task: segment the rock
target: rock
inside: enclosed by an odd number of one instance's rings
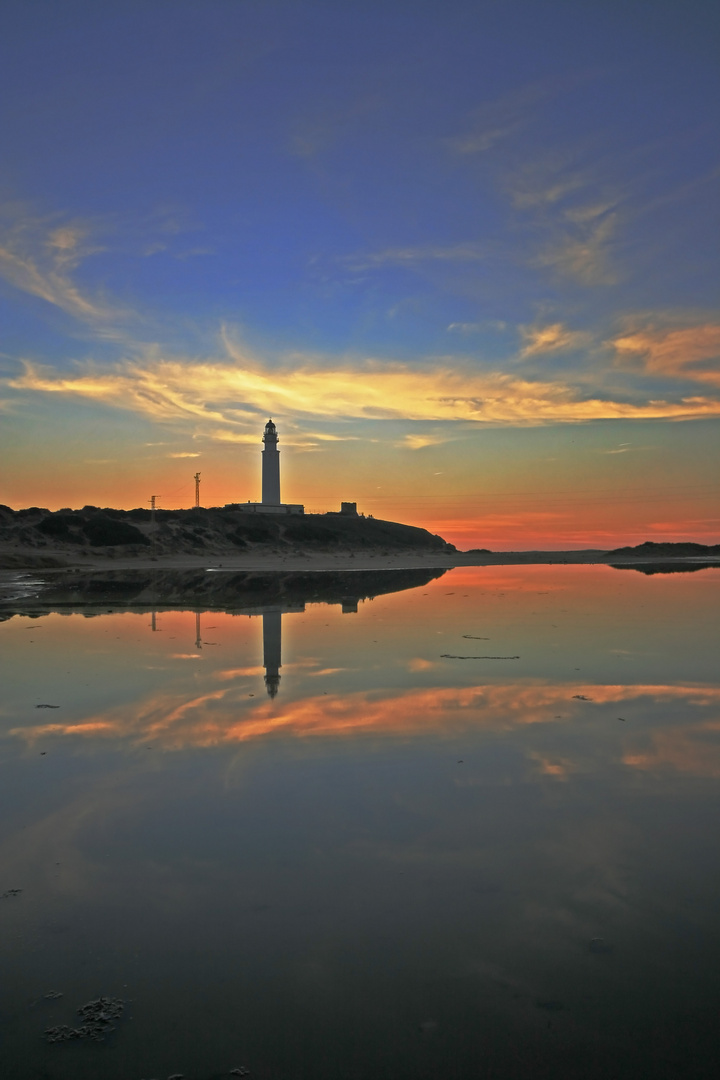
[[[115,1030],[112,1021],[120,1017],[124,1008],[124,1002],[120,999],[100,997],[87,1003],[78,1009],[77,1013],[83,1021],[79,1026],[72,1028],[67,1025],[59,1025],[45,1030],[44,1034],[47,1042],[53,1043],[84,1039],[88,1039],[92,1041],[102,1041],[107,1034]]]

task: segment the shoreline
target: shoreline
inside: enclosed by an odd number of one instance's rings
[[[577,549],[569,551],[449,552],[421,550],[386,553],[360,552],[309,552],[300,554],[268,551],[233,553],[221,552],[198,554],[115,556],[92,552],[74,558],[65,551],[25,552],[16,550],[0,552],[0,574],[39,572],[46,574],[83,571],[87,572],[169,570],[203,570],[217,572],[309,572],[387,570],[432,568],[445,569],[467,566],[558,565],[595,565],[632,566],[668,563],[687,565],[700,563],[720,566],[720,556],[697,555],[667,556],[629,555],[619,556],[600,549]]]

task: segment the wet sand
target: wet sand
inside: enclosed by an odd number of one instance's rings
[[[72,568],[91,570],[145,570],[149,569],[180,570],[206,569],[232,571],[338,571],[419,568],[450,568],[462,566],[528,565],[535,564],[592,564],[635,565],[640,561],[635,557],[619,557],[601,549],[587,549],[563,551],[452,552],[419,550],[397,551],[392,553],[365,551],[312,551],[297,553],[257,549],[252,552],[187,554],[153,556],[145,553],[133,556],[113,555],[97,552],[70,554],[65,550],[46,549],[41,553],[34,549],[23,550],[13,546],[10,550],[0,551],[0,571],[42,570],[45,574]],[[680,565],[709,560],[706,556],[701,559],[680,556],[672,561]],[[666,554],[660,561],[669,561]]]

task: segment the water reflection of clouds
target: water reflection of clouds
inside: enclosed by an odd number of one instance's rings
[[[649,772],[659,772],[669,767],[677,771],[700,777],[720,778],[720,720],[713,720],[703,724],[683,726],[652,733],[647,747],[642,750],[635,750],[626,754],[623,759],[623,764]]]
[[[301,740],[310,738],[409,739],[427,736],[453,738],[459,734],[491,735],[536,725],[541,729],[566,728],[575,738],[580,726],[589,740],[581,752],[523,746],[523,751],[543,775],[558,777],[595,768],[598,745],[609,738],[613,730],[621,741],[613,757],[627,766],[647,770],[667,766],[701,775],[720,775],[720,723],[715,719],[720,702],[720,688],[711,686],[553,684],[525,681],[515,683],[456,688],[441,687],[391,692],[312,695],[281,705],[247,696],[246,688],[227,686],[188,698],[185,693],[152,694],[132,708],[118,706],[77,722],[55,722],[10,728],[9,736],[26,740],[30,747],[47,738],[112,739],[125,741],[132,747],[152,741],[156,748],[170,751],[245,743],[265,739]],[[631,715],[631,725],[618,732],[620,708]],[[586,725],[593,720],[609,725],[589,732]],[[688,724],[687,711],[692,711],[694,722]],[[705,720],[702,711],[711,710],[712,715]],[[235,671],[216,674],[234,677]]]

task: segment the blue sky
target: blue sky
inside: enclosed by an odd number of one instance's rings
[[[254,497],[252,466],[261,418],[276,415],[286,453],[287,497],[331,505],[351,487],[364,499],[417,496],[404,518],[477,523],[488,508],[471,500],[495,489],[505,500],[530,488],[585,495],[623,489],[624,476],[657,499],[635,530],[694,522],[697,535],[718,531],[711,503],[720,403],[717,237],[719,12],[707,3],[432,2],[334,3],[157,2],[26,3],[4,4],[0,40],[0,399],[11,478],[0,500],[11,504],[138,503],[148,483],[182,504],[189,465],[203,469],[212,501]],[[701,501],[667,516],[672,490],[663,491],[663,461],[671,462],[675,487],[704,485]],[[581,515],[562,532],[573,545],[601,526]],[[548,441],[560,446],[541,475],[535,469]],[[394,489],[374,483],[390,467],[398,477]],[[619,475],[610,458],[639,458]]]

